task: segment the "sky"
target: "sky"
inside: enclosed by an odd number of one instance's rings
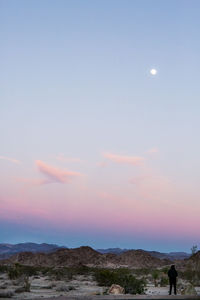
[[[87,245],[97,248],[115,247],[164,251],[189,251],[193,244],[200,246],[200,192],[199,188],[200,168],[200,141],[199,136],[200,88],[199,81],[200,59],[199,14],[200,2],[195,0],[170,0],[166,1],[152,0],[57,0],[0,0],[0,174],[0,243],[39,242],[55,243],[71,247]],[[158,70],[155,76],[150,73],[151,68]]]

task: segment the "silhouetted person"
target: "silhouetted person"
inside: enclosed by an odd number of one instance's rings
[[[170,289],[169,294],[170,296],[172,292],[172,286],[174,286],[174,293],[176,296],[176,279],[178,275],[178,274],[175,268],[175,265],[172,265],[168,272],[169,281],[170,285]]]

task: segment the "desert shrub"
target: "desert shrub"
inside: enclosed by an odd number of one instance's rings
[[[51,275],[52,275],[54,279],[58,281],[61,280],[65,277],[65,272],[61,269],[56,269],[51,271]]]
[[[168,280],[169,282],[168,277],[164,276],[162,276],[160,280],[160,286],[163,287],[167,286],[168,284]]]
[[[117,282],[118,280],[116,272],[104,269],[102,270],[97,270],[94,275],[95,275],[95,279],[101,287],[102,286],[111,286],[113,284],[118,284],[116,283],[120,284]]]
[[[74,273],[72,269],[71,268],[67,268],[63,267],[64,268],[61,268],[57,269],[59,268],[54,269],[54,268],[48,270],[48,272],[46,272],[46,276],[47,275],[51,277],[55,280],[72,280]]]
[[[74,267],[69,267],[55,268],[51,268],[44,270],[43,271],[43,276],[45,272],[45,274],[50,276],[54,278],[56,280],[72,280],[74,275],[84,275],[93,274],[95,269],[96,268],[90,268],[86,266],[82,265],[84,266]]]
[[[167,267],[162,268],[161,270],[164,274],[168,274],[168,272],[169,268]]]
[[[88,267],[84,265],[80,265],[82,266],[75,267],[71,267],[65,268],[65,270],[68,274],[72,274],[72,276],[77,275],[88,275],[94,272],[95,268]]]
[[[0,265],[0,273],[4,273],[8,272],[8,266],[4,265]]]
[[[93,268],[88,267],[84,265],[81,266],[73,269],[73,272],[78,275],[85,275],[90,274],[93,270]]]
[[[44,267],[40,268],[40,273],[45,276],[45,275],[49,275],[49,273],[51,273],[52,268],[48,267]]]
[[[39,271],[39,268],[38,267],[30,266],[21,266],[21,272],[26,275],[29,276],[29,277],[38,275]]]
[[[8,271],[8,275],[9,279],[13,280],[19,278],[21,275],[18,265],[15,265],[15,267],[11,267]]]
[[[125,289],[125,293],[134,294],[140,294],[144,293],[144,288],[145,284],[144,280],[139,280],[134,277],[135,276],[130,275],[126,275],[123,279],[121,283],[121,284],[124,288]]]
[[[152,273],[152,279],[153,277],[155,287],[158,286],[158,281],[157,281],[159,278],[159,271],[157,270],[153,270]]]
[[[136,269],[134,270],[134,274],[137,276],[145,276],[152,273],[152,270],[149,268],[139,268],[141,269]]]
[[[192,284],[199,285],[200,283],[200,270],[194,270],[190,268],[187,268],[185,271],[181,272],[179,272],[179,277],[180,277],[188,281]]]
[[[13,266],[8,268],[8,275],[11,280],[16,279],[24,275],[29,277],[30,276],[38,275],[39,269],[37,267],[31,266],[27,266],[21,265],[17,263]]]
[[[186,271],[182,273],[183,278],[191,283],[193,283],[193,280],[195,275],[195,271],[189,268],[185,270]]]
[[[145,283],[143,280],[136,279],[133,275],[131,275],[129,270],[125,269],[112,270],[102,269],[95,272],[95,278],[99,285],[102,286],[110,286],[113,284],[117,284],[121,286],[125,289],[125,293],[136,294],[140,294],[144,293],[144,289]]]

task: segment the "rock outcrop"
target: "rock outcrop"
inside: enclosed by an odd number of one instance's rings
[[[127,251],[118,256],[120,266],[121,265],[127,266],[131,267],[138,268],[144,267],[142,268],[157,267],[161,267],[161,266],[170,264],[172,262],[169,260],[165,260],[154,257],[147,252],[143,250],[131,250]]]
[[[189,259],[185,260],[186,261],[186,265],[194,270],[198,271],[199,269],[200,271],[200,251],[198,251],[198,252],[192,255]]]
[[[119,285],[115,284],[112,284],[108,291],[109,294],[113,294],[116,295],[121,294],[125,294],[125,292],[124,288]]]

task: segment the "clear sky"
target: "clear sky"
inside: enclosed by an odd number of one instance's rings
[[[200,20],[199,16],[200,2],[193,0],[148,0],[89,0],[42,0],[0,0],[0,208],[0,242],[12,243],[21,242],[51,242],[72,247],[87,245],[97,248],[115,247],[128,248],[139,248],[164,251],[189,251],[192,245],[200,243],[200,159],[199,118],[200,108]],[[149,73],[152,68],[158,71],[154,76]]]

